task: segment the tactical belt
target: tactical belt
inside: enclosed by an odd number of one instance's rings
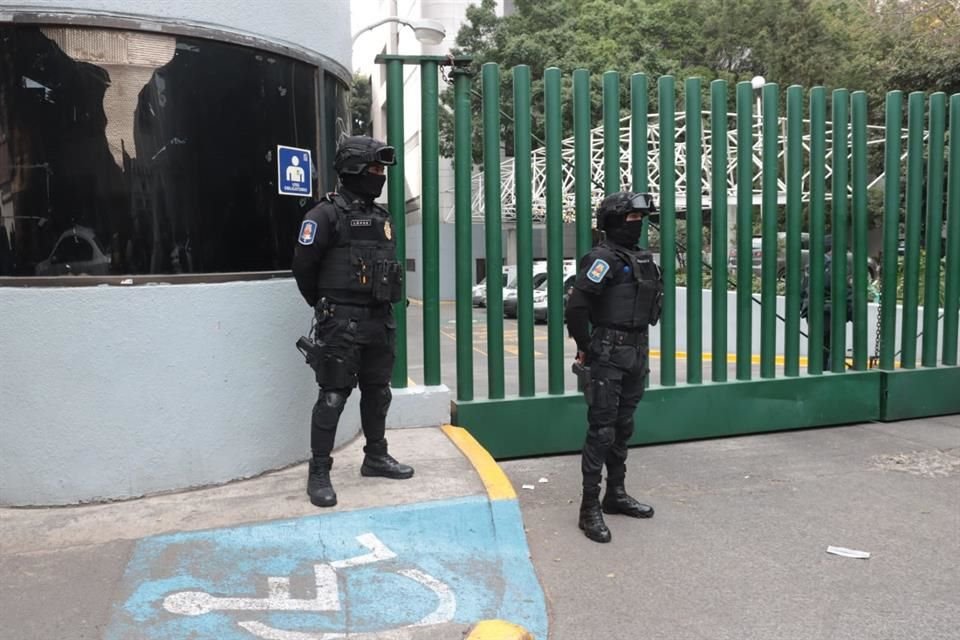
[[[627,329],[620,329],[609,327],[597,327],[593,339],[608,342],[615,345],[637,346],[645,343],[647,338],[647,332],[645,328]]]
[[[341,303],[328,300],[322,300],[316,307],[317,315],[323,317],[334,317],[358,319],[385,317],[392,313],[392,305],[386,304],[367,305],[352,303]]]

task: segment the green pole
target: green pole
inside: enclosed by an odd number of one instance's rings
[[[487,329],[488,395],[489,399],[502,399],[504,395],[504,360],[502,287],[498,286],[503,263],[502,246],[500,152],[500,119],[499,115],[500,87],[499,66],[495,63],[485,63],[482,68],[484,171],[485,245],[487,272]]]
[[[847,263],[846,259],[848,218],[847,213],[848,191],[848,147],[849,91],[839,88],[832,93],[833,165],[832,196],[832,254],[831,269],[832,275],[831,290],[832,320],[831,339],[831,367],[833,372],[841,373],[845,371],[846,337]]]
[[[562,302],[563,262],[562,156],[561,70],[552,66],[545,71],[546,179],[546,201],[548,300],[548,390],[550,394],[562,394],[564,390],[564,331]]]
[[[946,94],[938,91],[930,97],[929,122],[926,218],[926,242],[922,362],[923,367],[937,367],[940,279],[941,239],[943,219],[944,150]]]
[[[901,368],[912,369],[916,367],[917,333],[917,312],[919,297],[919,261],[923,190],[923,159],[924,109],[925,97],[922,92],[911,92],[908,97],[908,139],[906,199],[906,228],[903,291],[903,323],[901,341]]]
[[[403,62],[398,60],[392,60],[386,63],[387,87],[387,144],[395,148],[396,164],[388,170],[388,206],[390,210],[398,260],[401,265],[406,265],[405,177],[404,135],[403,102]],[[408,383],[407,326],[406,284],[404,277],[400,302],[394,305],[394,316],[396,324],[396,336],[395,359],[391,383],[393,388],[406,388]]]
[[[854,308],[853,329],[853,369],[861,371],[867,369],[867,288],[868,284],[867,263],[867,232],[868,224],[867,193],[867,97],[865,92],[858,91],[851,94],[852,108],[852,169],[853,265]]]
[[[631,154],[632,188],[635,193],[649,192],[648,165],[648,79],[646,75],[641,73],[636,73],[631,76]],[[639,246],[647,248],[649,243],[648,239],[649,221],[646,217],[643,222],[643,226]]]
[[[576,247],[578,260],[592,248],[592,214],[591,157],[590,86],[590,72],[585,69],[578,69],[573,72],[574,130],[574,153],[576,236]]]
[[[824,353],[824,242],[825,224],[826,172],[826,91],[824,87],[814,87],[810,93],[810,206],[810,232],[809,268],[810,278],[809,307],[807,320],[808,342],[808,373],[816,375],[823,373]]]
[[[799,376],[800,324],[800,303],[802,268],[801,259],[802,205],[803,156],[803,88],[794,84],[787,89],[787,147],[786,151],[787,205],[786,219],[787,227],[786,268],[786,308],[784,360],[784,375],[790,377]]]
[[[752,376],[752,218],[753,213],[752,192],[753,167],[752,162],[753,137],[752,128],[752,113],[753,91],[751,82],[739,82],[737,86],[736,102],[737,122],[737,163],[736,167],[737,183],[737,299],[736,368],[738,380],[750,380]]]
[[[702,216],[702,167],[701,82],[698,77],[685,80],[686,159],[687,277],[687,382],[691,384],[702,384],[702,323],[703,319],[702,238],[703,229]]]
[[[762,231],[761,344],[761,378],[775,378],[776,334],[777,233],[778,155],[779,138],[778,113],[778,86],[774,83],[767,83],[762,90],[762,202],[761,209]]]
[[[954,94],[950,100],[950,123],[949,170],[947,224],[947,246],[945,282],[944,330],[943,353],[942,358],[944,365],[957,365],[958,343],[958,308],[960,308],[960,94]]]
[[[474,394],[473,361],[473,321],[471,284],[472,264],[472,159],[471,138],[472,112],[470,95],[471,87],[470,73],[466,68],[457,67],[453,69],[455,101],[455,204],[456,262],[456,325],[457,347],[457,399],[463,401],[473,400]]]
[[[420,142],[421,146],[422,187],[421,200],[423,241],[423,289],[424,381],[426,385],[441,385],[440,364],[439,254],[439,177],[438,64],[434,61],[422,61],[421,66],[422,101]]]
[[[516,210],[517,274],[518,278],[517,301],[519,396],[524,397],[533,396],[535,392],[533,295],[532,188],[531,113],[531,83],[530,68],[525,65],[519,65],[513,69],[514,91],[514,151]]]
[[[675,79],[671,76],[661,76],[658,81],[660,148],[660,179],[661,265],[664,283],[663,309],[660,321],[660,343],[661,359],[660,382],[661,386],[674,386],[676,382],[676,220],[675,131]]]
[[[711,133],[712,137],[711,156],[711,220],[712,298],[712,381],[724,383],[727,379],[727,311],[728,252],[727,211],[728,205],[727,188],[728,147],[727,138],[728,121],[727,110],[727,81],[715,79],[711,84]]]
[[[605,196],[620,191],[620,152],[619,105],[620,101],[619,92],[619,73],[615,71],[608,71],[603,74],[603,126],[604,148],[604,190]]]
[[[894,369],[894,357],[897,314],[897,248],[900,224],[901,130],[903,95],[901,91],[893,91],[886,94],[885,121],[884,198],[882,283],[881,304],[881,347],[879,367],[889,370]]]

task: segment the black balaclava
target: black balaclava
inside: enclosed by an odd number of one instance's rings
[[[607,238],[620,245],[631,249],[635,247],[641,236],[643,227],[643,220],[635,220],[631,221],[625,220],[618,226],[606,231]]]
[[[367,167],[362,172],[357,174],[341,174],[340,178],[342,183],[346,189],[355,194],[373,200],[380,196],[386,180],[386,175],[370,174]]]

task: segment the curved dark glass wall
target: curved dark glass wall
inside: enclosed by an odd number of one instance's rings
[[[301,217],[312,201],[277,194],[277,144],[311,149],[317,165],[335,142],[327,137],[340,134],[338,122],[349,123],[345,84],[314,65],[261,50],[193,37],[105,29],[9,25],[0,25],[0,277],[37,276],[237,273],[288,270]],[[332,187],[328,171],[312,171],[314,196]],[[321,136],[321,101],[324,105]]]

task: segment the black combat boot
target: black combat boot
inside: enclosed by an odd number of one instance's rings
[[[608,479],[607,484],[607,490],[604,496],[602,504],[602,511],[607,514],[621,514],[636,518],[651,518],[654,514],[654,509],[650,506],[639,502],[627,494],[622,480],[619,481]]]
[[[313,505],[320,507],[330,507],[337,504],[337,497],[330,480],[330,472],[333,462],[333,458],[328,456],[324,457],[314,456],[309,464],[309,470],[307,492]]]
[[[599,487],[595,488],[585,488],[580,508],[579,519],[579,528],[583,530],[586,537],[596,542],[603,543],[611,542],[611,534],[604,522],[599,501]]]
[[[384,477],[394,479],[410,479],[414,474],[414,468],[400,463],[387,453],[387,441],[384,439],[373,443],[367,443],[364,448],[365,454],[361,468],[361,475],[367,477]]]

